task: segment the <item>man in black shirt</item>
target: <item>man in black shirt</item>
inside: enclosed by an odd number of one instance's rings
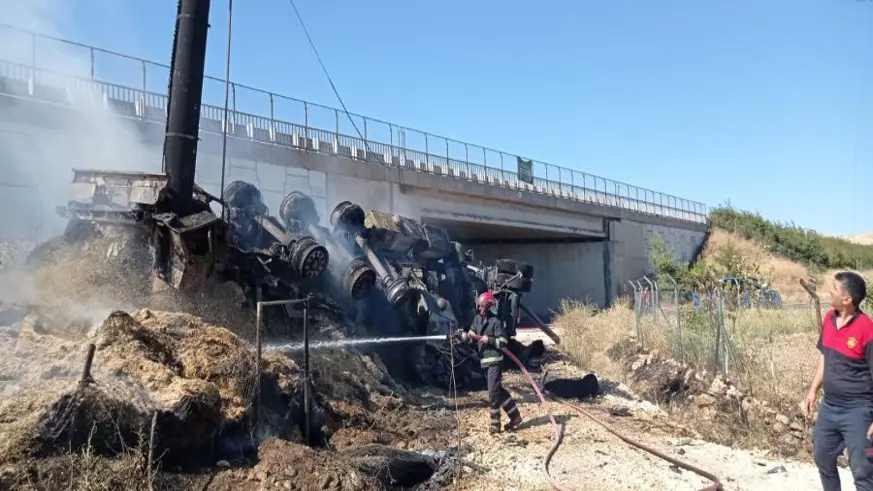
[[[478,314],[471,323],[470,332],[462,331],[457,332],[459,339],[463,342],[469,342],[478,341],[481,359],[480,364],[485,369],[490,406],[490,421],[489,432],[493,434],[500,432],[501,409],[505,411],[510,419],[506,426],[507,431],[521,424],[522,418],[515,401],[502,384],[502,370],[503,354],[501,350],[508,345],[508,338],[503,322],[491,311],[495,304],[495,299],[491,291],[486,291],[479,295],[476,301]]]
[[[814,409],[819,388],[823,388],[824,393],[814,431],[814,457],[824,491],[838,491],[842,490],[836,462],[838,456],[846,447],[849,452],[849,463],[858,491],[873,491],[873,464],[867,460],[868,439],[873,438],[873,321],[859,308],[866,295],[866,284],[859,274],[848,272],[835,274],[831,289],[831,310],[826,314],[817,346],[821,353],[816,371],[808,393],[801,405],[804,415],[808,417]]]

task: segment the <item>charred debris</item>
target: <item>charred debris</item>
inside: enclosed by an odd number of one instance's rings
[[[399,336],[448,335],[456,328],[469,325],[475,312],[475,296],[487,289],[496,292],[499,313],[513,337],[520,311],[525,310],[555,342],[559,339],[521,304],[522,295],[532,289],[533,267],[507,258],[486,266],[473,264],[473,254],[451,239],[446,230],[402,216],[363,208],[346,200],[336,205],[325,225],[309,195],[294,190],[282,201],[277,216],[271,215],[256,185],[241,181],[230,182],[218,198],[194,183],[210,1],[206,0],[180,0],[171,64],[163,174],[86,170],[75,169],[69,202],[57,211],[70,220],[63,235],[38,246],[28,260],[35,263],[54,250],[99,238],[107,241],[112,254],[152,284],[143,288],[154,300],[195,298],[218,284],[232,282],[246,298],[242,308],[253,310],[259,301],[306,299],[318,318],[343,327],[346,336],[355,336],[361,326],[370,335]],[[393,375],[409,382],[447,387],[452,366],[448,343],[430,342],[405,350],[379,353]],[[273,310],[265,322],[266,336],[288,336],[300,323],[301,309],[293,306]],[[454,353],[458,384],[475,384],[481,377],[474,350]],[[545,351],[541,342],[527,347],[514,342],[510,348],[529,364]]]
[[[164,304],[171,299],[197,298],[217,285],[231,283],[241,291],[246,301],[239,308],[254,311],[259,301],[308,299],[317,330],[320,325],[340,326],[345,336],[413,336],[446,335],[471,322],[475,312],[474,298],[484,290],[496,291],[499,312],[513,336],[523,308],[522,295],[531,290],[533,267],[507,258],[488,266],[472,265],[473,253],[450,239],[446,230],[398,215],[372,210],[366,213],[360,206],[347,201],[337,204],[324,227],[312,199],[302,192],[291,192],[280,204],[278,217],[271,215],[256,185],[236,180],[226,187],[223,201],[194,185],[192,211],[186,214],[162,209],[168,190],[168,178],[164,175],[75,170],[71,201],[57,211],[70,220],[63,235],[38,246],[28,260],[36,263],[56,249],[97,242],[106,246],[108,255],[136,270],[141,278],[151,278],[150,300]],[[451,365],[448,342],[430,342],[406,347],[400,354],[393,348],[374,348],[394,376],[410,383],[448,387]],[[265,311],[264,339],[279,341],[288,336],[297,337],[302,328],[302,310],[295,305]],[[457,345],[454,352],[457,383],[470,386],[480,385],[477,353]],[[526,363],[535,363],[544,350],[541,342],[526,347],[516,342],[511,347]],[[222,206],[226,219],[211,210],[213,202]]]

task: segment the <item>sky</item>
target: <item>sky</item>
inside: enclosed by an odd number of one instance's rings
[[[873,231],[873,213],[863,206],[873,169],[873,2],[852,0],[737,0],[730,2],[616,0],[604,1],[443,0],[439,2],[399,0],[295,0],[314,42],[347,108],[352,112],[670,194],[714,206],[725,203],[830,234],[845,235]],[[340,105],[310,48],[288,0],[236,1],[233,16],[231,79],[239,83],[330,106]],[[63,37],[163,63],[170,59],[176,0],[68,0],[56,26]],[[224,76],[227,35],[227,0],[213,0],[206,73],[220,78]],[[99,76],[130,84],[142,84],[139,65],[96,56]],[[242,90],[237,95],[237,109],[255,113],[269,112],[269,97]],[[146,83],[151,91],[166,87],[167,72],[150,67]],[[206,83],[205,102],[222,105],[224,88],[218,82]],[[312,124],[332,128],[333,115],[311,109]],[[303,111],[289,101],[276,101],[274,111]],[[369,133],[387,141],[388,130],[371,123]]]

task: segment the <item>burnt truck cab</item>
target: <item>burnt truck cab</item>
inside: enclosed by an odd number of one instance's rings
[[[329,259],[326,249],[309,236],[291,233],[269,214],[256,187],[240,181],[233,182],[227,189],[228,200],[223,201],[195,185],[191,197],[182,210],[172,204],[168,189],[168,175],[136,172],[103,171],[74,169],[70,196],[66,204],[57,208],[58,213],[69,220],[64,234],[39,246],[31,255],[31,260],[39,260],[59,247],[98,238],[108,240],[107,257],[118,257],[136,264],[149,263],[152,277],[151,295],[197,294],[220,281],[232,281],[240,286],[251,302],[263,293],[263,298],[291,298],[305,294],[326,269]],[[224,220],[211,209],[212,203],[219,203],[227,209],[228,221]]]
[[[67,244],[97,238],[110,239],[107,257],[143,259],[148,256],[155,279],[153,290],[169,288],[181,291],[195,291],[202,287],[226,257],[227,251],[223,246],[227,232],[226,224],[211,211],[209,204],[214,198],[196,186],[186,214],[181,216],[169,210],[167,193],[168,177],[163,174],[75,169],[67,203],[55,209],[59,215],[69,220],[63,236],[40,245],[31,255],[31,260],[45,256],[62,243]]]

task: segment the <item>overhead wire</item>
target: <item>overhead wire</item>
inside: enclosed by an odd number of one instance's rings
[[[224,198],[226,171],[227,145],[229,126],[228,121],[230,93],[231,84],[230,79],[232,39],[233,0],[228,0],[227,42],[226,53],[225,82],[225,98],[223,110],[223,125],[221,164],[220,193],[220,199],[222,206],[222,218],[227,220],[227,207],[224,203]]]
[[[858,115],[856,119],[855,126],[853,161],[852,212],[852,235],[859,233],[857,222],[858,203],[857,190],[859,179],[860,155],[860,145],[861,139],[862,121],[864,114],[864,103],[866,99],[868,83],[870,78],[871,64],[869,58],[861,61],[865,64],[861,67],[861,92],[859,96],[858,108]],[[868,29],[866,42],[866,46],[873,46],[873,13],[871,13],[869,21],[867,24]],[[869,53],[869,50],[861,50],[865,53]]]
[[[353,126],[360,139],[363,143],[368,154],[371,152],[367,141],[355,122],[347,108],[320,55],[300,13],[294,1],[295,0],[288,0],[297,18],[310,47],[318,62],[334,94],[341,106],[343,111]]]

